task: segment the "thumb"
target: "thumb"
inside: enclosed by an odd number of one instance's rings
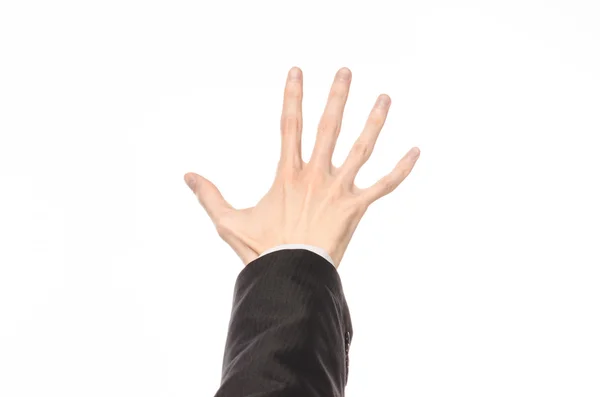
[[[195,173],[188,173],[184,175],[185,181],[196,196],[198,200],[214,223],[222,212],[233,209],[233,207],[225,200],[217,187],[207,179]]]

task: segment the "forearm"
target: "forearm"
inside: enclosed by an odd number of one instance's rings
[[[234,396],[242,389],[246,395],[257,393],[261,396],[343,396],[347,378],[347,350],[352,338],[352,325],[339,274],[334,266],[321,256],[304,249],[287,249],[269,253],[254,260],[241,271],[236,282],[231,317],[223,361],[222,381],[216,397]]]

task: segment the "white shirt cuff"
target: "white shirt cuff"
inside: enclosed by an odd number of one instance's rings
[[[284,245],[279,245],[265,251],[258,257],[261,257],[272,252],[285,249],[305,249],[313,252],[321,256],[331,263],[331,264],[335,266],[332,259],[328,253],[322,248],[310,245],[302,244],[282,244]]]

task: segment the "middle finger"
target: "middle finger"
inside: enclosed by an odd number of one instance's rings
[[[341,128],[343,114],[346,102],[348,97],[352,74],[350,70],[344,67],[339,70],[336,75],[330,91],[327,103],[319,124],[316,140],[315,147],[311,156],[311,162],[315,162],[321,166],[326,166],[331,164],[332,157],[337,139]]]

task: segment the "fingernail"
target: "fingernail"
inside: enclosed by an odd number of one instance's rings
[[[410,155],[412,158],[416,158],[419,157],[420,153],[420,152],[419,148],[415,147],[413,147],[410,151]]]
[[[344,67],[338,71],[338,78],[345,81],[350,80],[351,76],[351,71],[347,68]]]
[[[301,79],[302,75],[302,73],[300,69],[296,67],[295,67],[291,69],[289,73],[289,79],[293,81],[297,81]]]
[[[194,177],[190,175],[186,175],[184,179],[189,188],[193,191],[195,187],[195,179]]]
[[[380,108],[384,108],[388,106],[390,103],[391,102],[389,96],[385,95],[380,95],[378,98],[376,105],[376,106]]]

